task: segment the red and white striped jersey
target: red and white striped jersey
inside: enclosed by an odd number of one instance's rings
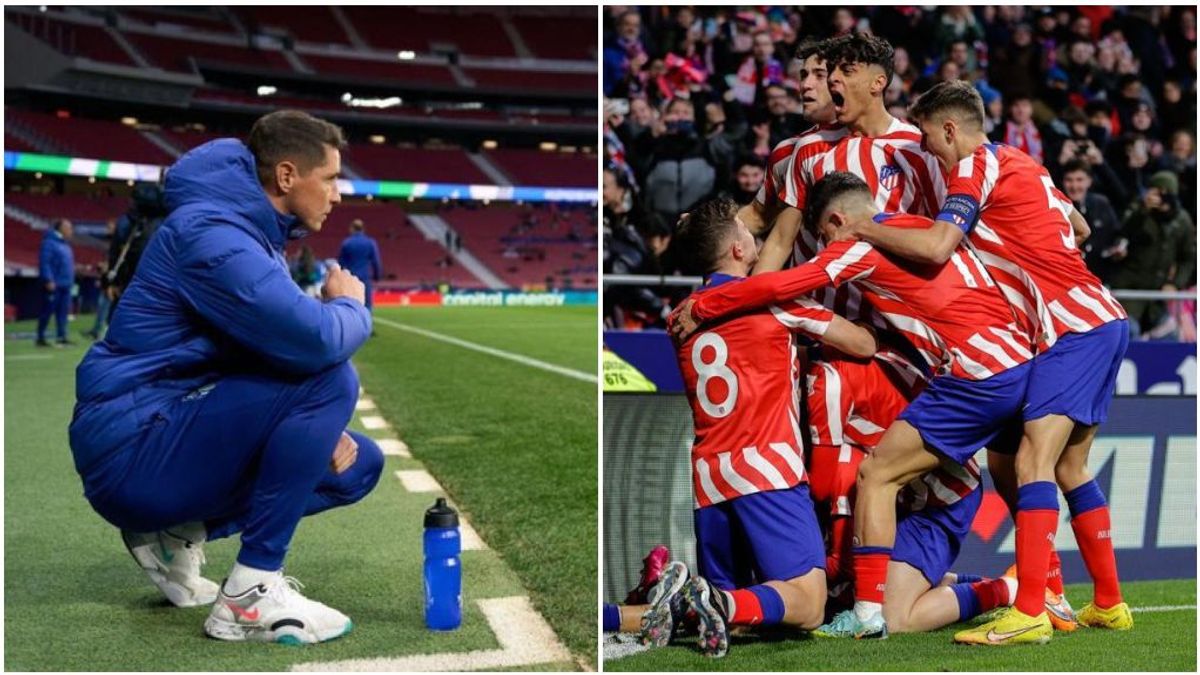
[[[697,333],[678,347],[677,356],[693,415],[695,435],[691,456],[695,508],[700,508],[757,492],[789,488],[807,481],[804,464],[804,443],[800,427],[799,363],[795,347],[797,332],[817,339],[823,336],[833,318],[832,312],[809,301],[788,302],[779,306],[745,314]],[[695,298],[746,282],[715,274],[708,285],[693,294]]]
[[[871,360],[840,358],[812,361],[808,369],[807,403],[811,437],[814,444],[840,446],[839,463],[829,470],[849,473],[831,479],[812,473],[809,480],[833,486],[838,493],[831,496],[831,509],[834,516],[853,516],[854,489],[858,451],[870,452],[910,401],[918,395],[926,383],[923,373],[898,352],[884,348]],[[950,505],[979,487],[980,475],[978,466],[972,458],[965,467],[949,462],[907,484],[898,494],[898,504],[911,510]]]
[[[863,179],[871,189],[877,207],[883,212],[902,212],[933,216],[945,193],[945,181],[936,157],[921,149],[921,131],[916,127],[893,118],[887,132],[877,137],[853,136],[843,127],[819,130],[797,143],[789,158],[791,171],[780,197],[785,204],[803,210],[807,202],[807,190],[825,175],[837,171],[849,172]],[[861,290],[855,284],[838,288],[824,288],[812,296],[849,320],[865,320],[880,326],[878,318],[862,300]],[[796,261],[811,259],[821,251],[823,244],[808,227],[802,229],[795,243]]]
[[[849,172],[863,179],[869,187],[879,210],[888,213],[908,213],[934,217],[945,193],[944,178],[936,157],[921,148],[922,134],[917,127],[893,118],[887,132],[877,137],[854,136],[846,133],[820,152],[798,154],[793,163],[794,182],[797,187],[796,198],[790,205],[803,210],[806,203],[807,190],[825,175],[834,172]]]
[[[808,391],[809,424],[812,443],[827,446],[842,446],[836,471],[853,466],[856,449],[870,453],[903,410],[925,387],[925,376],[900,353],[884,347],[873,359],[857,360],[845,358],[818,360],[809,364]],[[973,458],[964,467],[949,461],[904,486],[895,501],[908,510],[947,506],[979,489],[979,466]],[[827,482],[843,492],[830,499],[833,515],[853,515],[853,476]],[[825,480],[815,474],[811,480]]]
[[[822,286],[855,282],[878,313],[907,339],[922,356],[936,376],[948,374],[967,379],[982,380],[1032,359],[1030,337],[1016,325],[1011,307],[984,270],[982,262],[966,247],[959,246],[946,264],[939,266],[913,264],[893,258],[862,241],[842,241],[832,244],[807,263],[785,271],[758,275],[738,284],[715,289],[698,297],[691,310],[694,317],[702,321],[793,299]],[[897,214],[878,214],[877,222],[916,220],[922,217]]]
[[[1008,145],[982,144],[972,155],[961,160],[948,179],[948,196],[938,219],[954,223],[969,234],[969,242],[1017,312],[1017,318],[1032,337],[1038,351],[1046,350],[1064,333],[1081,333],[1127,316],[1122,306],[1088,269],[1076,242],[1069,216],[1074,207],[1070,199],[1054,186],[1047,170],[1023,152]]]
[[[898,506],[913,511],[947,506],[957,502],[979,488],[981,480],[981,471],[974,457],[971,457],[963,466],[944,458],[939,467],[910,482],[898,492],[897,499]]]
[[[896,416],[924,387],[926,380],[923,372],[897,351],[884,347],[872,359],[856,359],[839,355],[832,358],[815,360],[809,363],[806,376],[806,400],[812,444],[835,446],[845,443],[867,449],[873,448]]]
[[[836,142],[847,134],[847,130],[839,125],[816,125],[798,135],[788,138],[776,145],[769,156],[764,182],[756,196],[758,202],[768,207],[773,207],[781,204],[796,207],[799,192],[806,191],[806,186],[796,184],[800,176],[793,171],[796,163],[822,153],[831,148]]]

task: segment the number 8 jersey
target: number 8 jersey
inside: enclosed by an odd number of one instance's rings
[[[813,301],[804,299],[740,315],[719,324],[704,327],[677,348],[677,354],[693,416],[695,435],[691,456],[695,508],[702,508],[737,497],[772,490],[785,489],[807,482],[799,414],[800,396],[796,347],[797,333],[819,341],[833,320],[832,312]],[[717,285],[742,281],[733,277],[716,274],[693,297],[701,295]]]

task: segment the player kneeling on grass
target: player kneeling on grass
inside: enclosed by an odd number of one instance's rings
[[[964,621],[997,607],[1009,605],[1017,592],[1014,578],[987,579],[950,572],[981,501],[979,465],[972,459],[962,466],[945,459],[937,468],[908,483],[898,494],[899,511],[896,538],[888,568],[883,613],[889,632],[915,632],[933,630],[957,621]],[[843,587],[852,579],[853,555],[849,542],[856,496],[855,484],[860,464],[908,404],[926,385],[925,375],[898,350],[884,345],[870,361],[838,357],[814,361],[808,372],[807,404],[813,443],[809,477],[814,500],[820,509],[828,509],[830,549],[826,567],[832,587]],[[814,632],[822,637],[852,637],[859,621],[848,608]]]
[[[875,352],[873,334],[806,300],[749,312],[713,326],[678,344],[677,353],[693,415],[695,438],[691,455],[695,504],[694,518],[699,574],[682,586],[682,594],[699,619],[700,650],[713,657],[726,653],[730,626],[783,624],[812,630],[822,621],[825,597],[824,550],[807,484],[799,419],[795,348],[797,333],[820,337],[827,345],[862,357]],[[729,200],[713,200],[700,205],[682,220],[676,237],[697,271],[705,274],[705,285],[693,295],[702,296],[718,288],[742,284],[758,256],[756,242],[737,215],[737,205]],[[668,641],[673,627],[668,597],[656,604],[669,610],[648,612],[643,633],[661,645]]]
[[[114,316],[107,337],[91,348],[77,370],[77,403],[69,435],[75,463],[92,507],[121,531],[126,547],[166,597],[177,606],[215,604],[204,626],[207,634],[218,639],[313,643],[345,635],[352,624],[343,613],[302,596],[281,568],[300,518],[360,500],[376,485],[384,463],[380,449],[370,438],[346,430],[358,397],[358,378],[348,360],[371,334],[371,318],[364,305],[363,283],[336,268],[325,283],[325,301],[307,297],[291,279],[282,253],[287,238],[318,230],[339,198],[336,185],[343,139],[340,128],[297,111],[279,111],[257,120],[246,144],[232,138],[213,141],[186,153],[167,173],[164,196],[171,211],[148,246]],[[200,576],[204,541],[240,533],[242,545],[235,565],[222,587]]]
[[[787,271],[770,273],[689,299],[670,316],[671,332],[687,337],[703,322],[793,299],[821,287],[856,283],[872,306],[919,351],[935,375],[928,386],[901,414],[860,468],[855,510],[855,624],[850,631],[855,637],[887,637],[884,602],[893,545],[897,542],[896,496],[904,485],[938,468],[946,460],[965,468],[978,450],[990,443],[1022,405],[1031,357],[1029,337],[1013,323],[1012,310],[1001,291],[982,277],[982,264],[967,247],[954,250],[952,264],[932,265],[909,264],[879,252],[866,242],[849,240],[831,243],[813,260]],[[928,227],[929,218],[879,212],[865,181],[848,173],[834,171],[813,185],[805,221],[821,232],[822,239],[832,241],[838,229],[855,220],[873,220],[899,226]]]

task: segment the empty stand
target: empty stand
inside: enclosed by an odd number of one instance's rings
[[[319,75],[327,76],[334,75],[361,81],[378,80],[420,84],[437,84],[449,86],[457,85],[448,67],[439,65],[417,64],[398,60],[390,61],[367,60],[361,58],[302,54],[302,59]]]
[[[586,210],[578,209],[559,210],[551,207],[493,205],[485,208],[449,208],[438,213],[460,235],[463,247],[472,253],[511,287],[519,287],[544,285],[595,288],[597,276],[596,247],[596,229]]]
[[[138,32],[126,31],[125,36],[150,63],[165,70],[190,73],[195,71],[194,61],[198,60],[234,64],[266,70],[292,71],[291,65],[280,51],[256,49],[246,45],[221,44],[188,39],[184,36],[155,35]]]
[[[464,73],[476,83],[477,88],[486,89],[505,89],[527,91],[554,92],[569,91],[574,93],[595,92],[597,80],[595,73],[578,73],[538,72],[484,68],[464,68]]]
[[[587,187],[596,185],[598,170],[597,156],[587,154],[546,152],[537,150],[515,149],[496,149],[484,153],[485,157],[498,166],[511,177],[515,185],[566,187]]]
[[[320,259],[336,259],[342,243],[349,233],[349,223],[357,218],[362,219],[368,233],[378,243],[383,269],[383,282],[389,285],[410,287],[435,285],[442,282],[465,288],[477,288],[485,286],[468,271],[457,263],[443,267],[449,253],[438,243],[425,240],[421,232],[410,223],[402,207],[392,203],[379,201],[375,202],[349,202],[336,206],[320,231],[288,246],[289,251],[295,253],[307,244]]]
[[[46,140],[52,146],[77,157],[155,164],[168,164],[174,159],[132,128],[118,122],[86,119],[74,117],[62,118],[52,115],[6,107],[6,119],[9,124],[19,125],[28,133]]]
[[[329,8],[317,5],[310,5],[305,7],[285,6],[252,6],[232,7],[231,10],[237,13],[250,29],[270,27],[283,28],[300,40],[316,43],[350,45],[349,39]]]
[[[542,58],[577,60],[594,60],[596,56],[596,30],[595,21],[584,18],[560,17],[514,16],[511,20],[526,44],[535,55]]]
[[[515,57],[516,52],[497,17],[493,14],[478,12],[461,12],[444,8],[386,7],[379,6],[347,6],[342,10],[353,22],[356,29],[368,43],[375,47],[388,50],[412,50],[420,52],[429,52],[441,45],[454,45],[461,53],[482,56]]]
[[[474,184],[490,184],[494,182],[472,163],[464,151],[455,149],[402,148],[385,144],[352,143],[343,154],[343,161],[348,163],[363,175],[375,179]]]
[[[35,15],[22,13],[6,12],[6,19],[49,45],[62,54],[75,57],[84,57],[98,61],[135,67],[135,62],[106,29],[102,26],[65,21],[42,14]]]

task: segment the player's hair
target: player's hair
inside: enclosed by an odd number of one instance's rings
[[[302,176],[325,161],[325,146],[341,149],[347,144],[340,127],[298,110],[280,110],[260,117],[253,125],[248,138],[247,145],[255,158],[260,182],[267,186],[273,178],[276,165],[285,161],[295,162]]]
[[[820,218],[829,207],[846,196],[861,192],[861,197],[870,202],[872,197],[870,189],[864,180],[853,174],[839,171],[827,174],[814,184],[809,193],[806,211],[804,218],[806,225],[813,230],[817,228]]]
[[[1065,178],[1066,174],[1074,172],[1083,172],[1090,178],[1092,174],[1090,166],[1087,161],[1080,159],[1072,159],[1063,165],[1062,174]]]
[[[827,64],[832,69],[844,64],[861,63],[878,66],[883,69],[886,77],[885,90],[894,76],[894,48],[885,38],[860,33],[856,33],[830,40],[825,52]]]
[[[675,235],[675,240],[684,254],[685,261],[691,268],[690,272],[705,274],[712,272],[718,267],[724,254],[724,247],[736,225],[737,203],[727,198],[714,198],[701,203],[692,209],[679,221]]]
[[[830,39],[818,40],[810,37],[803,40],[797,48],[795,54],[795,60],[803,61],[812,56],[818,56],[824,60],[828,58],[827,51],[831,41]]]
[[[364,222],[360,219],[356,218],[350,222],[350,229],[354,232],[362,232],[364,229]]]
[[[909,112],[911,118],[917,120],[928,120],[949,114],[959,121],[969,123],[976,129],[982,129],[985,116],[984,108],[981,96],[971,84],[958,80],[949,80],[938,83],[926,92],[914,103]]]

